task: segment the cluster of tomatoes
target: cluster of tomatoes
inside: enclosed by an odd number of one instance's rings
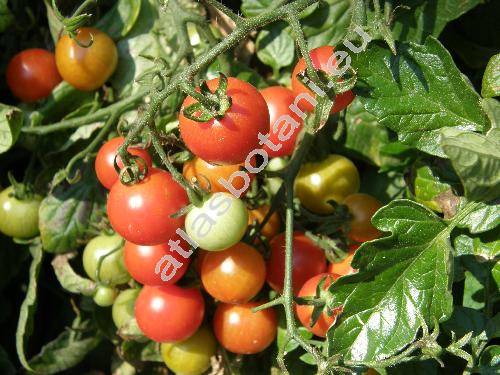
[[[315,109],[310,101],[296,101],[301,94],[315,95],[297,78],[305,69],[305,62],[301,58],[292,73],[292,89],[276,86],[259,91],[248,83],[232,77],[228,78],[225,92],[230,104],[226,110],[207,121],[185,116],[185,110],[198,103],[193,97],[186,97],[179,115],[179,128],[182,139],[194,156],[182,166],[184,178],[205,193],[200,201],[191,202],[185,190],[170,173],[153,165],[151,155],[143,148],[131,146],[127,150],[143,169],[145,175],[135,184],[123,184],[114,166],[125,167],[116,151],[125,142],[123,137],[110,138],[100,149],[94,162],[97,179],[108,189],[107,212],[114,233],[97,236],[86,245],[83,255],[83,265],[87,275],[98,283],[93,301],[102,306],[112,306],[113,321],[119,330],[130,329],[135,323],[145,336],[161,344],[162,356],[171,371],[198,375],[210,367],[210,358],[216,353],[217,342],[225,349],[236,354],[254,354],[264,350],[276,339],[277,317],[273,308],[253,312],[254,308],[265,303],[263,288],[266,283],[277,292],[283,291],[285,263],[285,235],[281,230],[281,217],[266,205],[248,210],[244,196],[256,174],[265,167],[270,158],[291,156],[299,141],[305,113]],[[303,164],[295,181],[295,193],[304,207],[318,214],[328,214],[334,211],[331,200],[347,206],[351,214],[348,237],[351,242],[349,255],[339,262],[328,264],[324,251],[302,232],[293,232],[293,292],[298,297],[315,296],[320,282],[325,290],[336,278],[352,272],[350,262],[359,243],[376,238],[380,233],[371,225],[370,218],[381,205],[374,197],[359,193],[359,171],[350,160],[340,155],[331,155],[321,162]],[[62,77],[78,89],[91,90],[101,86],[112,73],[117,63],[116,48],[109,37],[95,29],[83,29],[78,33],[79,43],[63,36],[57,45],[55,58],[47,51],[27,50],[14,57],[8,69],[8,83],[15,95],[25,101],[35,101],[47,96]],[[296,314],[301,323],[317,336],[324,337],[339,311],[327,311],[311,326],[312,305],[296,305]],[[206,323],[205,297],[199,287],[178,285],[192,263],[198,273],[203,290],[216,301],[211,330]],[[44,73],[36,91],[24,72],[24,64],[32,58],[40,65],[52,66],[52,74]],[[334,47],[324,46],[310,52],[315,69],[326,71]],[[355,96],[349,91],[337,96],[332,113],[343,110]],[[242,241],[250,226],[259,228],[259,237],[246,242]],[[212,93],[217,93],[222,77],[205,83]],[[269,241],[270,254],[264,259],[260,241]],[[96,70],[79,68],[88,56]],[[131,278],[143,285],[139,288],[126,288]],[[90,86],[88,77],[97,72],[101,73],[100,80],[93,79]],[[5,231],[2,217],[5,213],[0,209],[0,230]],[[191,203],[192,207],[186,215],[178,214]],[[23,237],[35,236],[38,231],[33,231]],[[262,165],[256,166],[258,154]],[[199,110],[190,112],[199,115]]]

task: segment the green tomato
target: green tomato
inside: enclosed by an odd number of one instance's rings
[[[285,168],[288,164],[287,160],[281,157],[276,157],[271,159],[266,167],[266,170],[273,171],[279,171]],[[268,189],[270,194],[275,195],[283,184],[283,180],[279,177],[270,177],[266,179],[266,185]]]
[[[204,325],[193,335],[186,340],[175,343],[161,343],[161,355],[167,367],[178,375],[199,375],[206,371],[210,366],[210,358],[216,353],[217,343],[215,338],[211,331]]]
[[[14,189],[11,185],[0,193],[0,231],[8,236],[18,238],[30,238],[35,236],[39,233],[38,218],[38,213],[40,204],[42,197],[38,195],[34,195],[32,198],[20,200],[14,196]]]
[[[195,207],[187,214],[185,223],[186,231],[189,237],[197,243],[202,249],[210,251],[218,251],[226,249],[234,245],[239,242],[245,233],[248,223],[248,212],[243,201],[226,192],[219,192],[214,194],[200,207]]]
[[[118,235],[101,235],[94,238],[87,244],[83,253],[83,266],[88,276],[92,279],[106,285],[111,286],[123,284],[129,281],[130,277],[124,265],[123,252],[123,239]],[[97,270],[99,259],[104,256],[99,273],[99,281],[97,277]]]
[[[140,289],[126,289],[120,293],[113,303],[112,311],[112,315],[113,321],[117,328],[120,329],[135,317],[134,310],[135,302],[140,292]]]
[[[98,286],[95,293],[93,297],[94,302],[98,305],[102,307],[107,307],[112,305],[115,300],[117,296],[117,290],[111,287],[101,285],[99,286]]]

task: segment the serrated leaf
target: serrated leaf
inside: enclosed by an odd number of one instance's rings
[[[452,278],[451,248],[449,238],[449,230],[446,224],[431,211],[419,204],[408,200],[395,200],[379,210],[372,218],[373,225],[383,232],[392,232],[387,237],[364,243],[357,252],[353,260],[353,267],[360,269],[359,273],[341,278],[328,289],[332,293],[331,307],[343,305],[343,312],[336,324],[327,334],[329,354],[342,354],[344,358],[360,361],[376,361],[396,353],[414,340],[422,324],[420,317],[426,321],[427,325],[432,326],[434,320],[443,321],[451,314],[452,308],[451,284]]]
[[[473,234],[482,233],[495,228],[500,224],[500,205],[496,201],[488,204],[481,202],[477,202],[475,208],[469,213],[463,217],[457,222],[457,226],[461,228],[466,228]],[[462,199],[460,203],[460,210],[467,204],[467,199]]]
[[[91,296],[94,294],[96,287],[96,283],[89,279],[79,276],[73,269],[69,261],[77,255],[77,253],[68,253],[70,254],[59,255],[53,258],[52,264],[55,274],[59,282],[64,289],[72,293],[78,293],[87,296]]]
[[[38,279],[42,263],[43,255],[42,247],[38,240],[30,246],[30,251],[33,258],[29,272],[29,283],[27,289],[26,295],[21,306],[16,333],[16,348],[19,360],[23,367],[28,370],[31,370],[30,366],[27,360],[25,353],[26,342],[31,335],[33,330],[34,316],[36,308]]]
[[[141,5],[141,0],[118,0],[112,8],[96,23],[95,27],[109,35],[113,40],[117,41],[126,36],[134,26],[139,16]]]
[[[452,129],[443,129],[442,134],[441,145],[444,152],[449,158],[465,189],[465,195],[469,200],[484,201],[500,198],[500,159],[500,140],[494,134],[485,136],[480,134]]]
[[[265,64],[271,66],[275,72],[278,72],[280,68],[291,65],[294,59],[294,40],[286,29],[286,24],[282,23],[275,23],[270,26],[260,31],[257,37],[256,42],[257,57]]]
[[[5,152],[11,148],[15,143],[20,133],[21,128],[23,124],[23,113],[18,108],[10,106],[0,103],[0,154]]]
[[[380,43],[372,42],[366,51],[358,54],[351,54],[353,67],[357,70],[359,88],[357,92],[366,109],[377,117],[379,123],[395,131],[402,142],[436,156],[446,157],[440,145],[440,129],[444,127],[453,127],[464,130],[483,131],[489,127],[489,121],[480,104],[480,98],[457,68],[447,50],[434,37],[428,37],[424,46],[413,43],[398,44],[396,57]]]
[[[498,233],[491,233],[493,234],[484,239],[480,237],[475,237],[473,238],[466,235],[460,235],[455,239],[454,246],[456,250],[456,255],[459,256],[468,255],[479,256],[486,260],[494,260],[500,256],[500,241],[498,238]]]
[[[498,96],[500,95],[500,53],[499,53],[491,57],[487,65],[483,76],[481,93],[483,97],[488,98]]]
[[[243,14],[247,17],[251,17],[256,16],[265,11],[272,5],[273,0],[243,0],[242,2],[241,9]]]
[[[73,185],[64,183],[56,187],[41,203],[39,213],[39,224],[42,243],[45,250],[52,253],[62,253],[72,251],[78,247],[83,241],[89,237],[88,228],[90,223],[97,218],[98,211],[101,206],[104,194],[94,177],[90,175],[90,168],[86,168],[86,171],[80,181]]]

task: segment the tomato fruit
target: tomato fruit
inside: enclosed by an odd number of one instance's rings
[[[239,191],[245,192],[250,186],[251,181],[255,178],[254,174],[243,171],[244,163],[232,165],[219,165],[211,164],[198,157],[196,157],[184,163],[183,170],[183,174],[186,179],[191,182],[195,178],[199,185],[205,190],[213,192],[230,192],[218,180],[222,178],[227,181],[231,180],[231,175],[240,171],[247,174],[248,178],[236,177],[231,181],[234,188]],[[251,165],[255,167],[255,158],[252,158]],[[246,183],[248,186],[244,187]]]
[[[173,284],[180,280],[187,270],[190,262],[190,258],[186,258],[171,248],[169,244],[151,245],[139,245],[126,241],[124,248],[124,259],[127,270],[134,279],[140,283],[146,285],[156,285]],[[156,273],[156,268],[164,255],[169,255],[174,258],[173,265],[176,260],[178,267],[174,266],[166,274],[173,275],[171,279],[167,281],[162,280],[161,276],[161,272]],[[183,249],[187,249],[187,244],[178,236],[172,241],[182,241],[184,245],[180,245]]]
[[[354,257],[355,251],[349,251],[347,255],[342,259],[336,262],[329,263],[327,271],[329,273],[337,274],[342,276],[354,273],[357,272],[353,269],[351,265],[353,257]]]
[[[275,210],[271,215],[266,223],[261,229],[261,234],[269,240],[278,234],[280,230],[281,224],[281,220],[279,215]],[[264,205],[249,211],[249,225],[255,222],[262,223],[268,212],[269,212],[270,206]]]
[[[18,238],[30,238],[35,236],[39,233],[38,214],[40,204],[42,197],[38,195],[34,195],[29,198],[20,200],[15,197],[13,185],[3,190],[0,194],[0,231],[8,236]]]
[[[314,69],[326,72],[328,75],[330,69],[335,66],[336,59],[334,57],[330,68],[328,62],[330,58],[334,53],[334,47],[330,46],[321,46],[310,51],[310,55]],[[312,91],[301,83],[297,77],[298,74],[304,72],[306,69],[305,59],[301,58],[296,65],[292,73],[292,89],[295,96],[302,94],[307,93],[314,97],[317,96]],[[355,96],[351,90],[337,95],[336,96],[334,105],[331,110],[331,113],[337,113],[345,108],[354,100]],[[310,102],[306,100],[299,100],[298,107],[306,111],[312,111],[314,108]]]
[[[380,236],[381,232],[372,225],[371,220],[372,217],[378,209],[382,207],[382,205],[377,199],[370,195],[361,193],[351,194],[344,199],[343,204],[347,206],[352,217],[350,224],[350,229],[347,236],[352,240],[358,242],[363,242],[372,240],[377,238]]]
[[[222,303],[218,305],[213,319],[214,333],[219,343],[228,351],[238,354],[253,354],[261,352],[265,349],[274,341],[277,331],[277,320],[275,311],[272,308],[259,311],[254,313],[252,309],[264,303],[262,302],[249,302],[244,304],[234,305]]]
[[[223,251],[217,252],[211,252],[205,255],[201,268],[201,278],[204,288],[211,296],[220,301],[227,303],[242,303],[247,302],[259,292],[265,282],[266,272],[266,267],[265,262],[261,254],[254,248],[242,242],[240,242],[235,245]]]
[[[103,257],[99,271],[99,279],[101,283],[110,286],[123,284],[129,281],[130,277],[125,267],[123,259],[123,240],[118,234],[110,235],[103,234],[96,237],[89,241],[84,250],[83,255],[83,263],[84,269],[89,277],[93,280],[98,281],[97,274],[99,259]]]
[[[228,77],[227,94],[232,99],[232,104],[221,119],[212,119],[206,122],[199,122],[186,118],[183,112],[185,108],[196,102],[192,97],[187,97],[183,103],[179,117],[179,126],[182,139],[190,150],[197,156],[208,162],[215,164],[238,164],[244,162],[247,157],[252,157],[251,152],[255,149],[260,149],[258,134],[266,135],[269,131],[269,114],[265,100],[255,87],[248,83],[233,77]],[[219,78],[207,81],[207,85],[213,93],[219,85]]]
[[[190,238],[196,242],[202,249],[210,251],[218,251],[226,249],[234,245],[239,242],[245,233],[248,223],[248,213],[243,201],[226,192],[214,193],[201,207],[193,207],[190,212],[186,215],[186,232]]]
[[[115,325],[119,330],[126,325],[129,321],[135,317],[134,308],[135,302],[140,292],[140,289],[134,289],[126,289],[119,293],[114,302],[112,308],[112,318]]]
[[[291,155],[294,151],[298,135],[303,125],[303,120],[289,108],[294,103],[295,97],[292,91],[287,88],[279,86],[271,86],[260,91],[266,102],[269,110],[270,122],[269,141],[276,147],[265,144],[263,147],[270,157],[275,157]]]
[[[201,324],[204,316],[204,301],[201,293],[198,289],[192,288],[188,289],[179,287],[175,285],[166,285],[162,286],[144,286],[137,299],[135,305],[135,316],[139,327],[146,337],[158,342],[174,342],[185,340],[197,331]]]
[[[293,234],[293,267],[292,272],[294,293],[298,292],[301,286],[310,278],[326,271],[326,258],[323,250],[316,245],[303,232],[295,231]],[[267,281],[271,287],[277,291],[281,292],[283,288],[285,264],[285,233],[281,233],[272,239],[270,243],[271,253],[267,263]]]
[[[6,70],[6,77],[8,86],[15,97],[25,102],[34,102],[47,97],[50,95],[54,87],[60,83],[62,79],[57,69],[54,54],[46,50],[37,48],[22,51],[14,56],[10,61]]]
[[[94,302],[98,305],[102,307],[107,307],[112,305],[116,298],[118,293],[116,289],[115,288],[103,285],[99,285],[96,289],[96,291],[93,297]]]
[[[96,89],[103,85],[114,72],[118,61],[118,53],[114,42],[106,33],[94,28],[85,27],[77,31],[76,39],[80,42],[81,46],[68,35],[63,35],[56,44],[56,48],[55,55],[57,67],[63,79],[79,90],[86,91],[91,91]],[[91,45],[87,47],[91,42],[93,41]]]
[[[124,137],[116,137],[103,144],[96,155],[95,164],[95,170],[97,177],[101,184],[109,190],[119,178],[119,176],[114,167],[114,163],[118,148],[124,143]],[[151,157],[147,151],[143,149],[135,147],[128,147],[127,149],[130,154],[141,158],[148,168],[152,168],[152,161]],[[123,163],[119,156],[117,159],[117,163],[120,168],[123,168]]]
[[[324,310],[314,325],[311,328],[311,318],[313,311],[313,306],[309,305],[300,305],[296,304],[296,313],[299,320],[305,328],[317,336],[325,337],[329,327],[335,323],[339,310],[334,310],[330,316]],[[304,283],[298,294],[299,297],[314,297],[319,283],[322,279],[325,279],[323,290],[327,289],[331,283],[340,276],[335,274],[322,273],[313,277]]]
[[[360,180],[358,171],[355,165],[348,159],[340,155],[332,154],[322,161],[303,164],[295,180],[295,192],[303,206],[313,212],[320,214],[328,214],[334,211],[333,206],[328,203],[330,199],[340,204],[349,195],[358,192],[360,185]]]
[[[176,343],[165,343],[161,344],[161,354],[164,361],[168,368],[177,374],[188,375],[200,375],[210,368],[211,364],[211,357],[216,354],[217,342],[213,334],[208,327],[202,326],[197,332],[187,339]]]
[[[121,183],[114,184],[109,193],[107,204],[107,212],[112,227],[126,240],[139,245],[154,245],[165,243],[177,236],[176,230],[184,225],[184,217],[172,218],[171,216],[189,203],[187,195],[183,188],[176,182],[168,172],[152,168],[148,175],[139,183],[132,185],[125,185]]]

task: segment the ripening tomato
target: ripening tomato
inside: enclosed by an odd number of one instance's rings
[[[264,350],[274,341],[277,331],[277,320],[275,311],[271,308],[259,311],[255,313],[251,310],[265,302],[249,302],[244,304],[234,305],[222,303],[218,305],[213,319],[214,331],[216,337],[219,343],[228,351],[238,354],[253,354],[258,353]]]
[[[326,271],[326,258],[323,250],[316,245],[303,232],[295,231],[293,234],[293,266],[292,273],[294,294],[297,293],[302,285],[310,278]],[[271,287],[277,291],[281,292],[283,288],[285,267],[285,233],[281,233],[272,239],[270,243],[271,253],[267,263],[267,281]]]
[[[163,286],[144,286],[137,299],[135,305],[135,316],[139,327],[146,337],[158,342],[174,342],[185,340],[197,331],[201,324],[203,319],[205,310],[203,297],[200,291],[194,288],[182,288],[175,285],[165,285]]]
[[[114,167],[114,163],[118,148],[124,143],[124,137],[116,137],[103,144],[96,155],[95,164],[95,171],[98,179],[103,186],[109,190],[118,179],[120,177]],[[142,159],[142,161],[137,163],[145,163],[148,169],[152,167],[152,161],[151,157],[147,151],[141,148],[133,147],[128,147],[127,150],[129,153]],[[117,157],[117,163],[120,168],[123,168],[123,163],[120,157]]]
[[[179,117],[179,125],[181,136],[188,148],[197,156],[208,162],[215,164],[237,164],[245,162],[250,163],[250,159],[254,156],[251,152],[255,149],[260,149],[258,133],[264,136],[269,132],[269,114],[265,100],[255,87],[248,83],[236,78],[228,77],[227,94],[232,99],[232,104],[221,119],[212,119],[206,122],[199,122],[191,120],[184,116],[184,109],[190,105],[196,102],[192,97],[187,97],[183,103]],[[207,81],[207,85],[213,93],[219,85],[219,78]]]
[[[348,159],[340,155],[334,154],[319,162],[305,163],[300,169],[295,181],[295,192],[303,206],[312,211],[319,214],[328,214],[334,211],[333,206],[328,203],[329,199],[341,204],[348,195],[358,192],[360,185],[360,180],[358,171],[355,165]]]
[[[111,286],[123,284],[129,281],[130,277],[125,267],[123,259],[123,240],[118,234],[110,235],[102,234],[89,241],[85,247],[82,258],[84,270],[91,279],[96,281],[98,280],[103,284]],[[102,257],[102,260],[99,269],[99,261]],[[99,276],[97,273],[99,270]]]
[[[335,66],[336,60],[334,56],[334,47],[330,46],[321,46],[310,51],[310,55],[314,69],[326,72],[328,75],[332,73]],[[305,61],[302,57],[296,65],[292,73],[292,89],[295,96],[307,93],[314,97],[317,95],[301,83],[297,77],[298,74],[306,70],[306,65]],[[349,91],[336,95],[335,102],[331,110],[331,113],[337,113],[345,108],[354,100],[355,96],[353,92],[350,89]],[[300,100],[298,103],[299,108],[311,112],[314,108],[313,104],[306,100]],[[331,64],[328,63],[331,57]]]
[[[106,33],[94,28],[85,27],[78,30],[76,38],[80,43],[80,45],[68,35],[63,35],[56,44],[56,53],[55,55],[57,67],[63,79],[79,90],[86,91],[91,91],[96,89],[103,85],[113,73],[117,65],[118,57],[118,53],[114,42]]]
[[[278,157],[291,155],[295,149],[297,138],[303,125],[303,119],[296,114],[290,107],[294,104],[295,96],[292,91],[287,88],[280,86],[271,86],[260,91],[266,102],[269,110],[270,122],[269,141],[274,145],[265,144],[263,147],[270,157]]]
[[[124,248],[124,258],[126,267],[131,276],[140,283],[146,285],[156,285],[175,284],[186,273],[191,259],[187,252],[183,255],[177,251],[175,246],[171,246],[167,243],[158,245],[139,245],[126,241]],[[179,241],[178,246],[182,249],[188,249],[188,244],[178,236],[169,240],[174,242]],[[162,280],[162,272],[164,276],[164,280]]]
[[[176,230],[183,227],[185,217],[172,218],[171,216],[189,203],[187,195],[183,188],[176,182],[168,172],[158,169],[152,168],[145,179],[133,185],[125,185],[121,183],[114,184],[109,193],[107,204],[107,212],[112,227],[126,240],[139,245],[154,245],[165,243],[176,237]]]
[[[247,172],[244,168],[244,163],[232,165],[219,165],[211,164],[198,157],[194,157],[194,158],[184,163],[183,170],[183,176],[191,183],[194,177],[196,180],[203,189],[213,192],[231,192],[217,180],[222,178],[233,186],[238,191],[242,191],[243,194],[249,187],[255,175]],[[252,166],[255,166],[255,156],[250,162]],[[246,179],[243,174],[244,172],[248,177]]]
[[[356,272],[356,270],[352,268],[351,264],[355,253],[359,245],[349,245],[349,251],[344,258],[340,260],[335,262],[329,263],[327,272],[343,276],[346,275],[351,274]]]
[[[201,278],[204,288],[211,296],[220,301],[227,303],[242,303],[247,302],[259,292],[265,282],[266,272],[266,266],[262,255],[254,248],[242,242],[240,242],[235,245],[223,251],[217,252],[211,252],[205,255],[201,268]]]
[[[9,186],[0,193],[0,231],[6,235],[12,237],[25,239],[35,237],[39,232],[39,208],[42,197],[36,194],[26,199],[16,199],[14,192],[14,186]]]
[[[323,311],[316,323],[311,327],[311,317],[314,309],[312,305],[300,305],[296,304],[296,313],[299,320],[305,328],[317,336],[325,337],[329,327],[335,323],[336,318],[340,311],[339,309],[334,310],[330,316],[326,311]],[[314,297],[316,294],[317,288],[321,280],[324,279],[323,290],[326,290],[332,282],[336,280],[340,275],[323,273],[313,277],[304,283],[298,294],[299,297]]]
[[[347,236],[352,240],[358,242],[363,242],[372,240],[377,238],[380,236],[381,232],[372,225],[371,220],[372,217],[378,209],[382,207],[382,205],[377,199],[370,195],[361,193],[351,194],[344,199],[343,204],[347,206],[352,217],[350,224],[350,229]]]
[[[281,220],[279,215],[275,210],[271,215],[266,223],[261,229],[261,234],[269,240],[271,239],[279,233],[281,225]],[[264,205],[249,211],[249,226],[255,222],[262,223],[268,212],[269,212],[270,206]]]
[[[25,102],[33,102],[48,97],[51,93],[54,87],[58,85],[62,79],[57,69],[54,54],[46,50],[37,48],[22,51],[14,56],[10,61],[7,67],[6,74],[7,83],[14,96]]]
[[[211,357],[216,354],[217,342],[213,334],[207,326],[202,326],[197,332],[187,339],[183,341],[174,343],[165,343],[161,344],[161,353],[164,361],[168,368],[177,374],[188,375],[200,375],[210,368],[211,364]]]
[[[116,298],[113,304],[112,309],[112,318],[115,325],[119,330],[128,323],[135,317],[134,310],[135,302],[140,292],[140,289],[131,288],[123,290]]]
[[[243,201],[226,192],[214,193],[201,207],[193,207],[186,216],[185,226],[187,235],[199,245],[202,249],[210,251],[218,251],[226,249],[234,245],[240,241],[244,235],[248,224],[248,213],[245,205]]]

